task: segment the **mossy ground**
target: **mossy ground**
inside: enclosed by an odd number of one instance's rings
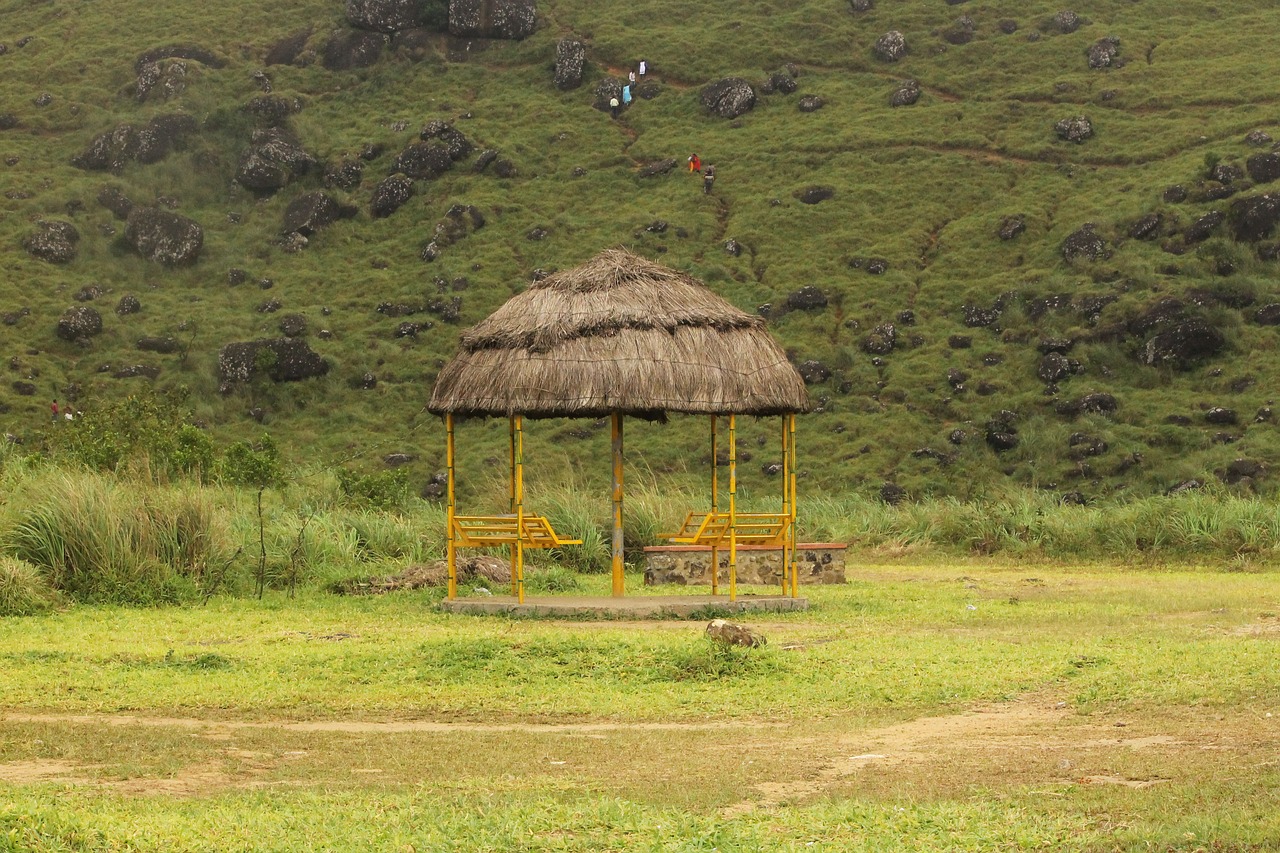
[[[31,309],[2,335],[9,380],[0,385],[2,426],[37,446],[52,395],[86,408],[150,380],[110,378],[113,368],[142,362],[163,368],[155,385],[191,387],[195,419],[226,440],[270,429],[290,457],[314,466],[375,466],[386,451],[414,452],[418,481],[443,466],[443,434],[422,408],[439,364],[453,352],[459,332],[526,285],[535,269],[565,268],[618,243],[695,275],[747,311],[813,283],[832,299],[825,312],[790,312],[770,325],[796,359],[824,361],[835,375],[811,389],[822,410],[801,422],[805,489],[872,491],[891,479],[915,494],[990,495],[1023,486],[1096,494],[1157,492],[1188,478],[1211,478],[1235,457],[1271,459],[1279,448],[1272,425],[1250,423],[1280,369],[1274,329],[1250,324],[1240,309],[1206,309],[1228,338],[1226,353],[1184,372],[1140,365],[1131,341],[1083,342],[1072,353],[1086,371],[1060,384],[1060,399],[1106,391],[1120,400],[1116,415],[1063,419],[1035,375],[1041,336],[1087,337],[1162,298],[1217,284],[1251,292],[1259,305],[1277,298],[1276,269],[1220,235],[1178,258],[1123,235],[1129,223],[1149,211],[1177,214],[1184,225],[1220,203],[1165,205],[1162,189],[1201,180],[1208,157],[1242,164],[1252,128],[1279,134],[1270,2],[1250,0],[1215,9],[1168,2],[1091,4],[1077,33],[1056,33],[1051,3],[882,4],[857,16],[842,2],[680,4],[664,1],[543,0],[538,33],[523,42],[462,48],[439,36],[417,60],[393,51],[365,70],[269,66],[274,92],[305,102],[292,124],[305,147],[325,163],[356,154],[367,142],[386,146],[349,195],[362,213],[323,230],[298,255],[276,247],[284,206],[321,182],[315,174],[270,197],[256,197],[230,180],[253,123],[240,107],[261,92],[252,78],[271,44],[310,25],[315,48],[343,21],[340,0],[250,4],[217,0],[171,14],[154,4],[5,0],[0,8],[0,112],[16,115],[19,127],[0,132],[0,313]],[[396,153],[434,118],[450,120],[478,146],[496,148],[517,165],[515,178],[473,173],[466,159],[388,219],[370,219],[367,201]],[[269,297],[309,319],[315,348],[335,364],[326,378],[218,393],[216,354],[222,343],[275,335],[279,315],[255,310]],[[166,271],[134,256],[95,196],[108,183],[142,204],[163,195],[205,227],[205,249],[194,267]],[[69,162],[98,132],[176,109],[195,115],[202,129],[165,161],[111,175],[79,171]],[[130,90],[138,54],[171,43],[195,43],[227,60],[221,69],[190,61],[186,91],[167,103],[137,102]],[[578,465],[588,485],[607,482],[606,431],[538,424],[529,455],[536,470]],[[705,465],[702,422],[678,418],[666,427],[636,426],[628,434],[631,463],[660,473]],[[798,93],[762,97],[753,112],[732,123],[706,115],[695,100],[698,87],[732,73],[757,82],[786,63],[796,64]],[[461,320],[400,339],[377,303],[429,299],[465,276]],[[615,121],[588,106],[596,80],[647,58],[662,91]],[[98,283],[106,330],[86,348],[54,338],[53,327],[80,288]],[[81,234],[76,260],[59,267],[31,258],[20,244],[41,217],[72,221]],[[428,264],[418,254],[452,203],[475,204],[488,223]],[[550,84],[554,41],[572,34],[589,44],[584,87],[562,94]],[[462,472],[473,480],[505,454],[498,425],[463,431]],[[641,180],[637,165],[695,151],[719,170],[712,196],[685,172]],[[1027,316],[1026,300],[1054,294],[1115,297],[1092,326],[1073,311]],[[759,462],[776,461],[775,425],[745,424],[746,487],[768,490]],[[1108,259],[1070,266],[1058,251],[1063,238],[1092,221],[1115,251]],[[1019,413],[1020,448],[998,457],[982,443],[983,423],[1002,408]],[[859,347],[864,335],[908,309],[916,316],[880,367]],[[1124,67],[1089,70],[1084,50],[1104,34],[1119,37]],[[1015,294],[995,328],[965,329],[962,306],[989,306],[1004,293]],[[1079,146],[1056,140],[1053,122],[1083,112],[1094,120],[1096,136]],[[904,32],[911,52],[892,66],[873,59],[870,45],[888,28]],[[1243,422],[1225,443],[1200,414],[1210,404],[1238,409]],[[1067,435],[1077,430],[1104,438],[1107,452],[1084,461],[1068,459]],[[141,335],[174,335],[191,346],[185,358],[136,351]],[[957,47],[940,35],[962,13],[977,21],[976,39]],[[887,98],[905,77],[922,85],[919,104],[893,110]],[[1003,217],[1025,214],[1028,232],[1008,243],[994,236]],[[834,187],[833,199],[803,205],[794,194],[813,183]],[[876,277],[848,264],[853,257],[885,257],[890,269]],[[110,310],[125,292],[142,300],[142,313],[119,318]],[[801,94],[821,95],[827,106],[808,115],[795,108]],[[963,395],[946,384],[950,367],[971,374]],[[955,455],[948,465],[911,453],[925,446]],[[1225,255],[1237,269],[1224,279],[1212,270]],[[371,392],[354,387],[366,371],[380,380]],[[17,394],[13,380],[35,382],[35,397]],[[954,334],[971,335],[972,349],[950,349]],[[228,269],[246,269],[247,283],[231,287]],[[954,449],[945,439],[958,426],[969,436]],[[1174,414],[1193,418],[1190,428],[1163,425]],[[722,249],[730,237],[746,248],[737,258]],[[995,25],[1006,17],[1020,26],[1008,36]],[[658,218],[670,224],[663,234],[644,230]],[[264,426],[246,413],[265,409]]]

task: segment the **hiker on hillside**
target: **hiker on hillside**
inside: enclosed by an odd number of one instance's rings
[[[612,97],[609,102],[609,105],[612,118],[617,119],[619,111],[619,101],[617,97]]]
[[[639,78],[643,79],[647,72],[647,62],[642,59],[639,63],[638,68],[638,72]]]
[[[637,82],[637,75],[634,70],[630,71],[628,76],[629,84],[634,87]]]
[[[699,157],[696,153],[692,153],[688,159],[689,170],[692,173],[696,172],[701,173],[701,161]]]
[[[715,177],[715,168],[714,164],[709,164],[706,168],[704,175],[704,194],[710,194]]]
[[[56,398],[52,400],[51,407],[51,411],[52,421],[56,423],[59,419],[59,406]]]
[[[622,89],[622,101],[623,105],[629,106],[632,99],[631,85],[625,85]]]

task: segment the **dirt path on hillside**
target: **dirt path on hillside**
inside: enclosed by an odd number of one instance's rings
[[[0,785],[71,784],[134,794],[206,795],[234,789],[336,783],[363,785],[417,784],[423,779],[519,777],[553,773],[588,786],[643,792],[669,778],[684,778],[691,784],[718,784],[722,772],[734,773],[736,797],[721,812],[732,815],[834,795],[949,796],[975,788],[1043,788],[1045,796],[1059,796],[1065,786],[1114,785],[1138,789],[1173,781],[1252,772],[1274,763],[1280,748],[1280,724],[1239,711],[1231,718],[1192,709],[1114,716],[1081,716],[1054,694],[1038,693],[1004,703],[977,706],[963,712],[862,729],[855,721],[776,722],[756,720],[626,723],[486,723],[407,720],[247,720],[123,715],[7,713],[0,715],[0,741],[38,743],[43,751],[62,742],[76,745],[57,757],[0,761]],[[151,762],[122,771],[111,750],[123,742],[145,745],[155,742]]]

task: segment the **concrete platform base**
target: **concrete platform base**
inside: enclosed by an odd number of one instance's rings
[[[808,609],[808,599],[784,597],[779,595],[740,595],[732,602],[727,595],[697,595],[605,597],[557,596],[526,596],[525,604],[519,604],[514,596],[492,596],[446,600],[441,603],[441,608],[448,612],[478,615],[505,615],[531,617],[616,619],[659,618],[687,619],[703,611],[718,613],[803,611]]]

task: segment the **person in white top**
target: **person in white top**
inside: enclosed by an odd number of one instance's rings
[[[638,69],[639,77],[643,78],[647,72],[647,62],[642,59],[639,63]]]

